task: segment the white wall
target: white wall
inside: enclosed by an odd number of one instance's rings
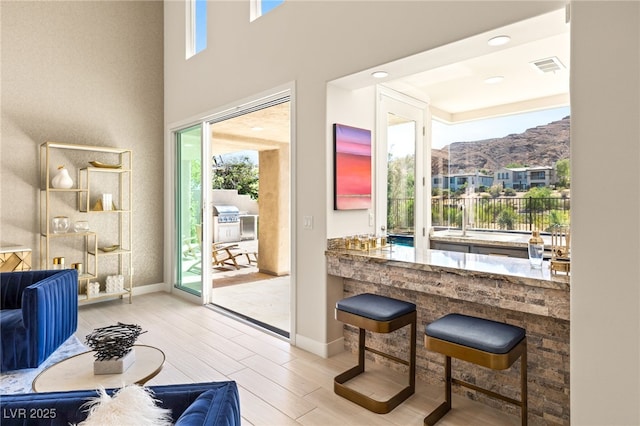
[[[510,1],[500,2],[433,2],[429,1],[321,2],[290,0],[250,25],[248,2],[209,2],[209,48],[192,59],[184,61],[184,6],[181,2],[165,1],[165,122],[169,125],[290,81],[296,82],[296,186],[294,213],[297,284],[297,345],[325,355],[331,351],[329,345],[339,341],[339,327],[332,318],[332,304],[339,295],[339,283],[326,277],[324,257],[327,236],[337,236],[360,219],[361,213],[343,215],[333,212],[330,132],[332,122],[344,119],[365,120],[359,116],[327,114],[327,81],[563,7],[565,2]],[[575,424],[640,424],[638,407],[640,312],[638,259],[640,255],[638,149],[638,3],[580,2],[573,4],[572,105],[573,217],[572,342],[572,415]],[[625,186],[604,191],[626,201],[627,208],[616,210],[617,225],[612,225],[609,209],[603,209],[595,191],[604,184],[599,169],[624,166]],[[302,228],[302,216],[314,216],[314,230]],[[612,325],[627,331],[622,341],[608,327]],[[613,45],[605,45],[595,36],[614,37]],[[615,161],[602,161],[619,151]],[[607,140],[606,157],[601,141]],[[608,59],[605,66],[599,62],[602,57]],[[621,383],[625,390],[616,391]]]
[[[327,200],[327,238],[334,238],[349,235],[374,232],[374,226],[369,224],[369,214],[374,214],[376,198],[372,197],[372,207],[365,210],[333,210],[334,201],[333,188],[334,161],[333,144],[333,124],[337,123],[371,130],[372,144],[372,162],[375,157],[376,139],[375,109],[376,105],[375,96],[375,86],[354,91],[345,90],[329,84],[327,88],[327,125],[326,132],[327,160],[326,164],[327,168],[326,174],[328,183]],[[376,183],[375,164],[372,164],[372,182]]]
[[[571,336],[571,387],[572,423],[578,425],[640,425],[640,209],[640,31],[640,2],[574,2],[572,6],[571,81],[572,243]],[[614,180],[602,179],[602,176],[615,176]]]

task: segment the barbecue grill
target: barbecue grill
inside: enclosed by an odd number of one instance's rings
[[[240,241],[240,219],[239,210],[236,206],[230,205],[214,205],[213,208],[214,221],[213,232],[213,242],[236,242]]]

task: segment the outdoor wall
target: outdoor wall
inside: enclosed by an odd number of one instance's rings
[[[258,202],[246,194],[241,194],[239,195],[237,190],[217,189],[212,190],[212,205],[233,205],[237,207],[241,214],[258,214],[259,210]]]
[[[294,164],[293,223],[295,240],[296,329],[293,337],[298,346],[325,355],[334,336],[332,300],[338,297],[339,282],[327,279],[324,255],[327,237],[339,235],[344,230],[342,218],[334,214],[330,196],[332,184],[329,132],[331,123],[353,118],[328,113],[326,82],[347,75],[566,6],[564,1],[444,2],[427,1],[331,2],[289,0],[268,14],[249,24],[249,2],[208,2],[209,33],[207,50],[188,60],[184,59],[185,10],[183,2],[165,1],[165,120],[168,127],[288,82],[295,82],[295,137],[292,148]],[[637,367],[640,362],[640,271],[636,263],[640,255],[639,205],[640,199],[638,106],[639,14],[637,2],[594,2],[572,3],[572,188],[573,227],[571,355],[572,363],[571,411],[573,424],[640,424],[640,375]],[[611,225],[610,209],[603,209],[595,190],[614,199],[626,199],[625,208],[616,209],[616,226]],[[604,187],[602,176],[624,171],[625,185]],[[303,229],[303,216],[314,216],[314,229]],[[618,152],[615,161],[602,161]]]
[[[134,283],[136,287],[162,282],[163,203],[163,8],[160,2],[136,1],[117,2],[39,1],[1,1],[0,5],[1,23],[1,101],[2,115],[0,157],[0,245],[14,243],[33,248],[34,267],[39,268],[39,144],[49,141],[128,148],[133,149],[133,228],[133,266],[135,270]]]
[[[259,215],[260,221],[258,233],[259,237],[258,254],[258,269],[262,272],[278,276],[290,275],[290,224],[289,211],[290,201],[289,178],[290,149],[288,145],[283,145],[280,149],[259,151],[260,175],[260,206]]]

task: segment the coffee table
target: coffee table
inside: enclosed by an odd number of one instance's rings
[[[100,387],[109,388],[117,388],[131,384],[137,384],[142,385],[155,376],[161,371],[165,360],[165,355],[160,349],[145,345],[134,345],[135,361],[125,372],[117,374],[93,375],[94,351],[89,351],[70,357],[51,366],[40,373],[33,381],[32,387],[35,392],[42,392],[76,390],[92,390]]]

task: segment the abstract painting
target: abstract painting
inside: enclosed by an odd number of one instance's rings
[[[371,138],[371,131],[340,124],[334,124],[334,210],[343,210],[366,209],[371,208],[372,174],[371,163],[372,159]]]

